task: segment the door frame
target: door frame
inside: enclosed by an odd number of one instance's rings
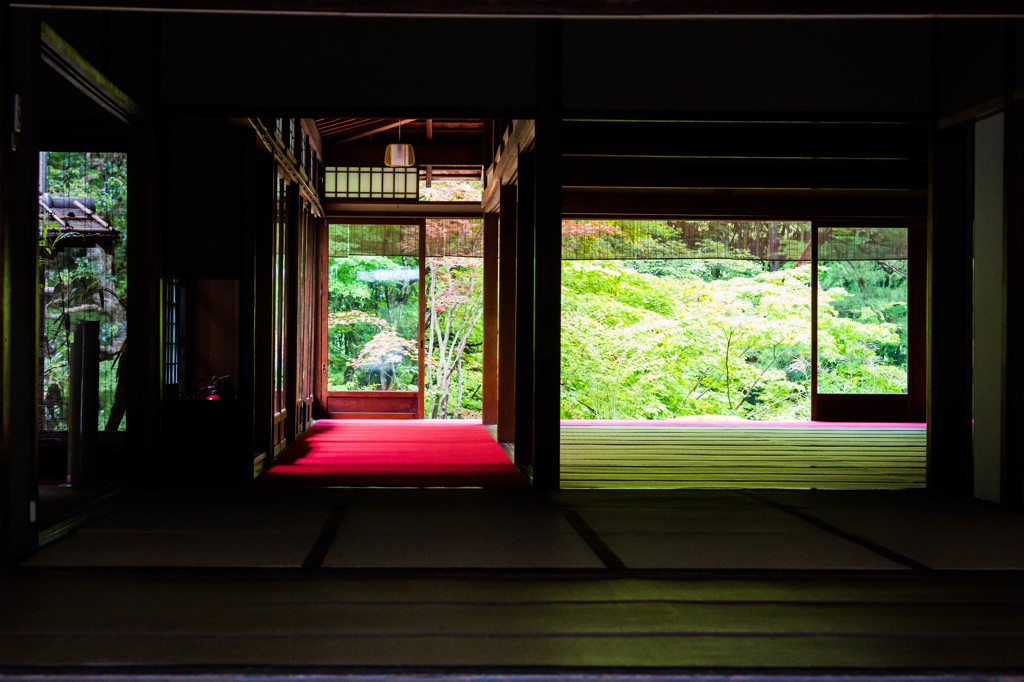
[[[841,421],[918,422],[925,420],[926,344],[926,225],[918,220],[882,219],[814,220],[812,224],[811,241],[811,421]],[[858,227],[888,229],[906,229],[908,237],[907,336],[907,392],[898,394],[823,394],[818,392],[818,300],[819,228]]]
[[[329,349],[326,342],[328,331],[329,298],[328,287],[330,228],[331,224],[344,225],[418,225],[418,318],[417,349],[418,385],[415,394],[415,411],[412,418],[423,419],[424,413],[425,326],[426,299],[425,294],[426,250],[426,217],[368,217],[345,215],[331,215],[324,220],[324,255],[322,261],[321,287],[324,293],[319,326],[323,347],[321,380],[323,384],[323,402],[319,405],[320,417],[332,417],[332,397],[336,405],[354,398],[364,398],[368,400],[392,398],[411,398],[414,391],[330,391],[327,387],[329,373],[328,366]],[[368,409],[367,414],[381,414]]]

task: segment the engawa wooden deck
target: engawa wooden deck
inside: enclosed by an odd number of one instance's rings
[[[828,489],[890,489],[919,488],[925,485],[926,430],[924,425],[845,425],[841,426],[801,425],[686,425],[658,423],[627,425],[568,424],[561,426],[561,484],[563,488],[724,488],[740,489],[803,488]]]

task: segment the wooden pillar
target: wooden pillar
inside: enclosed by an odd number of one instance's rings
[[[38,163],[34,103],[39,48],[40,24],[35,11],[10,9],[5,3],[0,21],[0,61],[2,102],[2,169],[0,173],[0,298],[0,316],[2,320],[2,339],[0,343],[0,380],[2,384],[0,405],[0,565],[10,565],[21,560],[35,549],[37,542],[35,517],[37,497],[38,331],[38,216],[37,193]],[[17,124],[12,104],[16,100],[20,108]]]
[[[535,217],[534,213],[535,189],[535,161],[533,153],[520,150],[518,159],[516,243],[515,376],[515,413],[514,422],[515,464],[525,466],[533,465],[534,450],[534,287],[535,283],[534,262]]]
[[[513,443],[515,439],[515,360],[516,338],[516,238],[517,194],[515,185],[503,185],[500,189],[500,198],[498,307],[497,440],[503,443]]]
[[[288,443],[294,441],[299,413],[297,408],[298,396],[298,322],[299,292],[298,270],[300,222],[300,196],[298,183],[290,183],[288,187],[286,225],[285,284],[286,313],[285,320],[285,404],[288,413],[285,422],[285,433]]]
[[[271,202],[260,202],[264,210],[253,225],[254,240],[253,261],[254,332],[253,345],[254,379],[254,451],[265,455],[268,466],[273,460],[273,403],[272,399],[273,381],[272,371],[273,341],[273,240],[277,207],[278,179],[276,164],[270,163],[260,181],[258,194],[270,197]]]
[[[482,367],[482,416],[484,424],[497,424],[498,384],[497,363],[498,321],[498,213],[489,213],[484,216],[483,235],[483,312]]]
[[[328,413],[327,404],[328,322],[329,302],[328,298],[329,252],[329,230],[325,221],[319,218],[314,220],[313,237],[317,242],[315,275],[318,283],[317,294],[317,315],[314,325],[316,339],[314,383],[315,397],[314,414],[318,417],[326,417]]]
[[[1014,22],[1007,21],[1006,122],[1004,145],[1004,198],[1004,235],[1005,251],[1003,268],[1006,288],[1004,313],[1005,339],[1005,369],[1007,390],[1004,399],[1003,421],[1004,443],[1001,482],[1001,500],[1004,505],[1017,509],[1024,508],[1024,398],[1019,387],[1024,386],[1024,357],[1019,351],[1024,345],[1024,322],[1020,314],[1024,301],[1024,277],[1021,272],[1021,265],[1024,261],[1024,152],[1024,103],[1013,100],[1012,93],[1018,79],[1018,68],[1014,58],[1018,48]]]
[[[535,205],[535,289],[537,293],[534,315],[535,354],[534,383],[535,422],[534,429],[534,484],[541,489],[554,490],[560,487],[560,403],[561,247],[562,193],[560,136],[562,113],[562,22],[558,20],[541,20],[537,28],[537,91]]]
[[[928,313],[927,328],[928,350],[928,485],[931,489],[959,495],[970,495],[973,489],[972,438],[972,242],[974,165],[973,158],[974,140],[972,126],[963,125],[935,132],[933,137],[928,228]]]

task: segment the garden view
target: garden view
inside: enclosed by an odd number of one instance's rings
[[[794,222],[680,221],[563,221],[561,411],[562,419],[658,419],[805,420],[810,418],[812,285],[811,224]],[[819,393],[899,393],[907,391],[907,232],[902,228],[819,227],[818,389]],[[332,244],[348,248],[347,255],[330,259],[330,390],[417,390],[416,324],[419,291],[414,226],[391,226],[392,234],[371,245],[365,233],[381,233],[381,226],[348,226],[350,240],[332,230]],[[480,220],[427,221],[425,417],[479,418],[481,409],[482,261],[479,257]],[[381,243],[403,244],[404,255],[367,255],[374,248],[381,254]]]
[[[99,326],[99,430],[125,430],[124,390],[118,391],[127,334],[127,264],[126,255],[127,225],[127,155],[122,153],[49,152],[40,155],[40,176],[41,340],[41,422],[43,431],[62,431],[67,429],[70,369],[69,354],[75,330],[83,322],[97,322]]]

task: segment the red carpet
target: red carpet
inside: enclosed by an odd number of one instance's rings
[[[501,448],[479,423],[436,420],[334,420],[322,419],[282,454],[277,463],[260,477],[262,481],[315,487],[338,486],[427,487],[490,487],[527,485],[528,481],[515,467]]]
[[[731,421],[687,420],[680,420],[563,420],[559,423],[563,426],[673,426],[740,427],[785,427],[789,426],[804,427],[885,428],[907,428],[918,429],[927,427],[925,422],[837,422],[815,421]]]

